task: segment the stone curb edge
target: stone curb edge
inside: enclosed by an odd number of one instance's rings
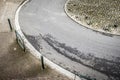
[[[36,57],[36,58],[41,59],[42,54],[36,50],[26,38],[21,30],[19,23],[19,12],[22,7],[28,2],[29,2],[29,0],[25,0],[18,8],[15,14],[15,30],[17,31],[24,41],[26,47],[31,53],[32,54]],[[48,65],[53,69],[54,69],[61,73],[74,80],[81,80],[80,77],[69,71],[65,69],[54,63],[45,57],[44,58],[44,62]]]

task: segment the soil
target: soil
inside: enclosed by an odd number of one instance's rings
[[[119,0],[91,0],[93,1],[87,0],[68,0],[66,3],[65,8],[65,12],[66,10],[67,15],[77,22],[87,27],[88,28],[89,28],[99,31],[106,32],[104,33],[116,34],[120,35],[120,4],[119,6],[120,2]]]

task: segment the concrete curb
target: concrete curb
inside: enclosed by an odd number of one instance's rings
[[[29,44],[29,42],[25,37],[21,30],[19,23],[19,12],[22,7],[23,6],[30,0],[27,0],[25,1],[20,5],[15,14],[15,29],[19,34],[22,38],[24,40],[25,46],[31,53],[32,54],[36,57],[36,58],[41,59],[42,54],[35,49],[31,44],[30,42]],[[56,70],[70,78],[74,80],[81,80],[80,77],[69,71],[65,69],[54,63],[45,57],[44,58],[44,62],[51,67],[51,68]]]

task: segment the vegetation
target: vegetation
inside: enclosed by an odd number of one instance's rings
[[[115,33],[119,34],[120,32],[120,7],[119,3],[120,5],[120,0],[91,0],[93,1],[89,0],[68,0],[65,7],[67,14],[76,21],[80,23],[84,24],[93,29],[97,30],[101,30],[105,32]]]

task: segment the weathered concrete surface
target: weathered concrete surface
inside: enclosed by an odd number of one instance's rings
[[[46,68],[44,71],[41,67],[41,65],[40,60],[39,60],[32,55],[32,54],[27,51],[28,52],[24,52],[20,47],[15,40],[14,34],[11,32],[7,33],[0,33],[0,80],[13,80],[11,79],[20,80],[29,80],[27,79],[32,80],[44,80],[42,79],[47,80],[71,80],[65,76],[60,74],[61,73],[54,71],[56,70],[50,69],[50,68],[46,66]]]
[[[11,21],[12,23],[14,20],[14,16],[16,9],[23,0],[0,0],[0,32],[9,32],[10,30],[10,29],[7,19],[9,18]],[[12,25],[13,27],[13,24]]]
[[[20,25],[23,31],[28,39],[38,51],[41,51],[43,55],[55,62],[61,66],[77,74],[82,75],[93,78],[100,79],[108,79],[119,80],[120,70],[120,37],[106,34],[104,34],[87,29],[71,20],[65,13],[64,10],[64,5],[66,1],[67,0],[56,0],[58,1],[52,0],[32,0],[28,3],[21,9],[19,18],[20,24]]]

